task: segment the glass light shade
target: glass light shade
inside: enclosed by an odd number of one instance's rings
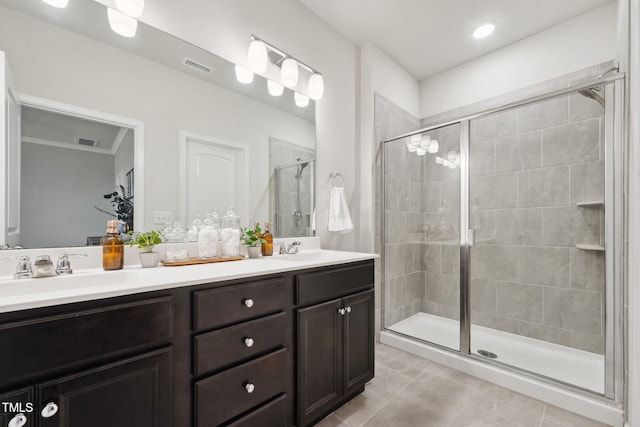
[[[122,13],[134,18],[139,18],[142,14],[144,7],[144,0],[115,0],[115,4],[118,10]]]
[[[280,96],[282,95],[285,87],[271,80],[267,80],[267,85],[268,91],[271,96]]]
[[[491,24],[485,24],[476,28],[474,32],[473,33],[474,38],[479,39],[481,39],[487,37],[492,34],[495,29],[495,25]]]
[[[449,150],[447,153],[447,160],[450,162],[455,162],[457,154],[454,150]]]
[[[322,75],[317,73],[311,74],[308,84],[308,93],[310,98],[314,100],[318,100],[322,98],[324,91],[324,83]]]
[[[442,164],[443,166],[447,167],[451,164],[450,163],[448,160],[444,159],[443,158]]]
[[[415,134],[410,137],[410,143],[415,146],[419,146],[421,141],[421,135],[419,134]]]
[[[282,64],[281,72],[281,76],[282,82],[285,87],[292,88],[296,86],[298,81],[298,66],[296,61],[291,58],[286,58]]]
[[[43,1],[51,6],[58,8],[66,8],[68,4],[69,0],[43,0]]]
[[[439,144],[437,140],[433,139],[430,142],[428,149],[428,151],[429,153],[434,154],[438,152],[439,148]]]
[[[454,162],[450,162],[448,166],[449,166],[450,169],[454,169],[456,168],[456,164]]]
[[[252,83],[254,75],[253,71],[248,70],[245,68],[238,65],[235,65],[235,71],[236,77],[239,82],[244,84],[248,84]]]
[[[108,8],[108,21],[111,28],[114,32],[124,37],[130,38],[135,36],[137,29],[137,20],[118,11],[110,8]]]
[[[444,160],[445,161],[442,157],[438,156],[436,156],[436,164],[443,164]]]
[[[421,148],[418,148],[417,146],[416,150],[416,154],[420,156],[426,155],[427,151]]]
[[[295,92],[294,95],[295,102],[298,107],[305,107],[309,105],[309,99],[308,97],[297,92]]]
[[[415,152],[417,150],[417,146],[413,145],[409,140],[406,144],[407,148],[409,152]]]
[[[268,63],[267,50],[265,45],[262,41],[258,40],[251,41],[248,51],[248,63],[251,70],[256,73],[263,73],[266,71]]]
[[[430,145],[430,136],[428,135],[423,135],[420,142],[420,147],[428,151],[428,149]]]

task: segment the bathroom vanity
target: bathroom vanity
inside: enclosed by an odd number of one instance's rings
[[[312,424],[363,390],[364,384],[374,376],[374,272],[373,255],[321,250],[314,253],[198,266],[137,269],[63,277],[10,282],[0,298],[0,402],[8,402],[0,412],[0,425],[51,426],[107,426],[126,425],[149,426],[276,426]],[[21,414],[27,419],[23,425],[13,420]]]

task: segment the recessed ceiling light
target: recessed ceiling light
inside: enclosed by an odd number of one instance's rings
[[[491,24],[485,24],[476,28],[474,32],[473,33],[474,38],[475,38],[479,39],[484,38],[492,34],[495,29],[495,25]]]

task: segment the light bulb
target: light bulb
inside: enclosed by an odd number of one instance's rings
[[[417,147],[416,148],[416,154],[420,156],[421,156],[425,155],[427,151],[421,148]]]
[[[267,80],[267,85],[268,91],[271,96],[280,96],[282,95],[285,87],[271,80]]]
[[[122,13],[134,18],[139,18],[142,14],[144,7],[144,0],[115,0],[115,4],[118,10]]]
[[[69,0],[44,0],[42,1],[52,6],[58,8],[66,8],[68,4]]]
[[[266,71],[268,63],[267,50],[265,44],[260,40],[253,40],[250,45],[248,51],[248,63],[251,70],[256,73],[263,73]]]
[[[248,70],[245,68],[238,65],[235,65],[235,71],[236,77],[239,82],[244,84],[248,84],[252,83],[254,75],[253,71]]]
[[[406,144],[407,148],[409,152],[415,152],[417,150],[417,146],[413,145],[409,140]]]
[[[294,59],[290,58],[286,58],[282,64],[281,72],[281,76],[282,82],[285,87],[291,88],[295,87],[298,81],[298,67],[297,63]]]
[[[295,102],[297,106],[302,108],[308,106],[309,104],[309,99],[308,97],[297,92],[294,92],[294,96]]]
[[[318,73],[311,74],[308,84],[308,93],[310,98],[314,100],[318,100],[322,98],[324,91],[324,83],[322,75]]]
[[[410,143],[415,146],[419,146],[421,141],[421,135],[419,134],[415,134],[410,137]]]
[[[443,164],[444,160],[445,161],[442,157],[438,156],[436,156],[436,164]]]
[[[495,29],[495,25],[491,24],[485,24],[476,28],[474,32],[473,33],[474,38],[479,39],[487,37],[492,34]]]
[[[118,11],[110,8],[108,8],[108,21],[110,26],[113,31],[122,36],[130,38],[135,36],[137,29],[137,20]]]
[[[432,154],[434,154],[438,152],[439,148],[439,144],[437,140],[433,139],[432,139],[428,148],[428,152]]]

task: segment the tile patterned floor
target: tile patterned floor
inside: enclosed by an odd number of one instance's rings
[[[605,425],[487,382],[461,372],[381,344],[376,346],[376,377],[366,386],[366,390],[316,425],[320,427],[439,427],[443,426],[470,427],[599,427]]]

